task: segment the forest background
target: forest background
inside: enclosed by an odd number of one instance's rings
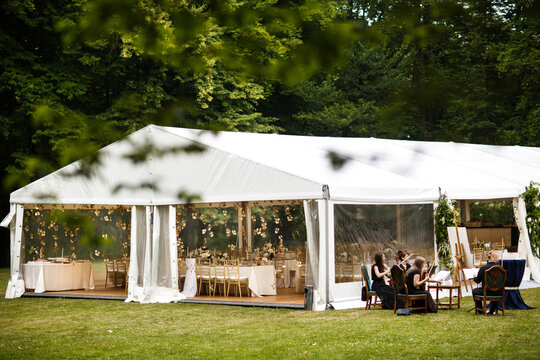
[[[204,129],[330,136],[374,137],[510,145],[540,146],[540,1],[531,0],[505,1],[410,0],[322,0],[318,1],[242,0],[157,1],[145,0],[12,0],[0,2],[0,169],[3,186],[0,190],[0,218],[8,213],[10,192],[75,160],[87,159],[89,164],[98,163],[94,151],[151,123]],[[9,231],[0,229],[0,266],[9,266]]]

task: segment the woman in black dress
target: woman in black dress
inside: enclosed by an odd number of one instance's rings
[[[428,274],[423,280],[422,277],[422,273],[424,266],[426,262],[423,257],[417,257],[414,262],[413,266],[406,272],[406,282],[409,294],[427,294],[427,302],[428,300],[427,308],[428,312],[433,313],[437,313],[437,306],[434,302],[429,292],[425,288],[425,284],[430,278]],[[422,299],[417,301],[423,301]]]
[[[399,249],[396,255],[396,262],[401,269],[405,272],[409,270],[411,267],[410,263],[406,260],[408,260],[410,256],[407,250],[403,250]]]
[[[376,292],[378,296],[381,300],[383,304],[383,308],[390,309],[394,310],[394,291],[392,287],[386,284],[385,277],[390,277],[391,273],[390,269],[385,266],[385,255],[381,252],[375,254],[375,265],[374,263],[371,270],[372,284],[372,289]]]

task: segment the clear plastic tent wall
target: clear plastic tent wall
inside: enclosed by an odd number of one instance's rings
[[[330,268],[329,274],[331,286],[330,297],[330,302],[359,299],[363,276],[361,266],[365,264],[369,273],[376,253],[385,253],[387,266],[391,266],[396,263],[395,256],[398,250],[406,250],[414,256],[423,256],[428,262],[433,262],[435,258],[435,244],[434,231],[433,204],[364,204],[334,203],[332,207],[333,211],[333,238],[329,239],[333,246],[329,249],[334,255],[333,264]]]
[[[409,253],[425,257],[429,260],[434,259],[433,204],[377,205],[365,205],[335,204],[334,209],[334,251],[336,259],[336,282],[343,282],[353,281],[352,273],[344,273],[342,266],[349,264],[365,264],[369,266],[373,261],[375,253],[382,252],[386,255],[387,262],[390,267],[395,263],[394,256],[399,249],[406,249]],[[360,275],[359,271],[353,275]],[[354,271],[358,270],[355,265]]]

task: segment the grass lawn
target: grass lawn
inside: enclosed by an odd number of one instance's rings
[[[348,310],[319,312],[190,304],[128,304],[118,301],[22,298],[11,300],[4,299],[9,269],[0,269],[0,358],[51,358],[161,358],[229,359],[233,358],[266,359],[312,358],[331,359],[351,358],[356,359],[376,358],[381,359],[540,359],[540,309],[525,311],[507,311],[505,317],[499,316],[484,317],[466,311],[472,307],[472,297],[465,298],[460,310],[443,310],[436,314],[397,317],[389,310]],[[540,288],[521,291],[525,302],[533,307],[540,307]]]

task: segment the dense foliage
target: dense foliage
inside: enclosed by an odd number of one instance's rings
[[[514,210],[512,201],[478,201],[469,203],[470,221],[479,221],[483,223],[483,226],[512,226],[515,224],[514,215]]]
[[[540,4],[536,1],[467,0],[307,0],[303,1],[257,0],[150,1],[146,0],[13,0],[0,2],[0,150],[4,156],[0,160],[1,177],[7,180],[1,195],[3,213],[7,213],[8,192],[81,157],[93,164],[95,150],[150,123],[227,130],[339,136],[372,136],[405,139],[453,141],[498,144],[540,145],[540,16]]]
[[[530,186],[527,187],[523,195],[523,198],[525,202],[527,215],[526,222],[529,233],[529,237],[533,253],[536,257],[540,258],[540,183],[531,182]]]
[[[446,269],[452,269],[453,262],[448,233],[448,227],[452,227],[455,226],[453,210],[456,206],[451,206],[446,194],[441,194],[439,201],[435,210],[435,231],[438,254],[439,264]],[[456,219],[459,215],[458,210],[456,210]]]

